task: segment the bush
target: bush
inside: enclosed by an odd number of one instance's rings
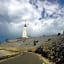
[[[35,53],[42,54],[43,52],[43,50],[40,46],[35,52]]]

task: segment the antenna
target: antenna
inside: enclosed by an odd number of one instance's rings
[[[29,25],[29,22],[28,23],[26,22],[31,20],[32,19],[24,19],[20,20],[25,22],[24,23],[26,26]]]

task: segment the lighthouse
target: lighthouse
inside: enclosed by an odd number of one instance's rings
[[[23,28],[22,38],[23,37],[24,38],[28,38],[27,33],[27,28],[26,21]]]

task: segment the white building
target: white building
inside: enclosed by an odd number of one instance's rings
[[[27,31],[27,27],[26,22],[23,28],[22,38],[23,37],[24,38],[28,38]]]

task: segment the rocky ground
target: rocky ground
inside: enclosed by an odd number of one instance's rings
[[[51,61],[49,62],[54,62],[56,64],[64,64],[64,36],[57,36],[57,38],[52,39],[54,38],[49,38],[48,41],[47,41],[39,47],[38,48],[35,52],[39,54],[40,54],[46,58],[47,58]]]

